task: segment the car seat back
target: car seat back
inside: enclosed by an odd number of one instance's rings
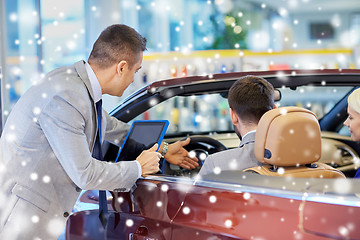
[[[283,107],[273,109],[265,113],[259,121],[256,133],[254,150],[257,160],[265,164],[265,165],[244,170],[248,172],[255,172],[263,175],[280,176],[305,177],[320,178],[332,178],[345,177],[343,173],[323,163],[316,162],[321,158],[321,132],[319,124],[315,114],[307,109],[296,107]]]

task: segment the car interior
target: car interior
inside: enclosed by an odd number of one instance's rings
[[[344,104],[347,94],[352,88],[346,87],[346,88],[338,90],[338,96],[332,101],[340,101],[330,107],[328,112],[321,113],[317,112],[315,120],[318,129],[320,124],[321,130],[320,134],[321,138],[320,159],[317,159],[318,163],[324,167],[330,166],[344,173],[346,177],[352,177],[356,171],[355,164],[360,149],[358,144],[352,141],[348,133],[342,131],[347,129],[343,127],[343,122],[347,116],[346,110],[340,113],[334,114],[333,111],[338,111],[339,105],[343,105],[341,109],[346,108]],[[186,147],[189,151],[193,151],[199,159],[200,166],[196,169],[190,171],[171,164],[165,161],[163,163],[163,174],[174,176],[185,176],[194,177],[200,169],[201,165],[205,159],[207,155],[229,148],[236,148],[239,144],[239,140],[235,133],[228,131],[223,132],[221,131],[207,132],[200,134],[188,132],[188,136],[190,136],[192,140],[190,144]],[[175,134],[168,134],[166,140],[167,141],[171,142],[182,139]],[[291,105],[296,106],[296,103],[284,103],[280,101],[277,105],[282,106]],[[329,121],[327,120],[332,117],[332,126],[322,122]],[[285,96],[287,97],[288,93],[281,88],[281,92],[285,92]],[[343,174],[334,174],[336,175],[343,177]],[[296,89],[301,92],[301,88]],[[305,140],[304,142],[308,144]]]
[[[204,84],[165,88],[167,87],[152,88],[148,98],[145,94],[138,94],[134,100],[120,111],[121,106],[113,110],[113,116],[130,123],[134,120],[145,119],[168,119],[170,124],[164,140],[170,143],[190,137],[192,142],[184,148],[198,157],[200,166],[192,170],[187,170],[169,163],[165,159],[161,163],[161,172],[157,173],[167,176],[180,176],[195,177],[207,156],[214,153],[239,146],[240,140],[234,132],[228,113],[227,97],[227,90],[232,84],[231,80],[223,82],[206,81],[210,86],[204,86]],[[330,166],[340,171],[348,178],[352,178],[356,172],[360,151],[360,145],[351,140],[347,128],[342,125],[347,116],[346,108],[347,104],[346,100],[348,95],[355,88],[353,84],[349,85],[336,83],[332,84],[328,83],[324,85],[322,81],[313,85],[314,80],[300,77],[298,85],[276,88],[276,104],[279,108],[287,106],[296,106],[311,110],[316,116],[316,122],[320,125],[321,145],[321,157],[314,162],[327,164],[322,167]],[[104,145],[110,149],[106,151],[105,159],[111,160],[117,157],[118,147]],[[282,82],[274,83],[281,86]]]

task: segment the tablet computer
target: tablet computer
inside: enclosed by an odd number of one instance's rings
[[[159,146],[159,148],[167,129],[169,122],[166,120],[135,120],[132,124],[126,137],[119,151],[117,158],[115,162],[120,161],[124,161],[135,160],[140,153],[144,150],[151,148],[157,142]]]

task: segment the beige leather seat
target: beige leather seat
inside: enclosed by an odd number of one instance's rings
[[[315,114],[307,109],[296,107],[281,107],[269,111],[264,114],[260,120],[257,128],[255,140],[255,155],[258,161],[266,164],[260,167],[249,168],[243,171],[250,172],[255,172],[263,175],[278,176],[304,177],[311,178],[345,178],[343,173],[324,163],[317,162],[321,156],[321,133],[318,121]]]

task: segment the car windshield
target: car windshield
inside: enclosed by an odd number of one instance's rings
[[[156,105],[143,114],[139,115],[136,119],[149,119],[154,120],[165,119],[169,120],[170,124],[166,135],[186,135],[186,133],[190,133],[194,134],[198,133],[215,132],[233,132],[233,126],[229,114],[229,108],[227,100],[222,94],[205,94],[189,96],[176,96]],[[295,89],[285,88],[279,89],[281,93],[281,100],[276,102],[277,107],[290,106],[297,106],[306,108],[314,112],[317,116],[319,120],[332,109],[338,101],[342,99],[352,88],[348,86],[302,86]],[[344,135],[349,135],[345,128],[339,132]]]
[[[334,107],[336,103],[344,97],[353,87],[345,86],[304,86],[300,87],[297,87],[296,90],[291,90],[290,88],[286,88],[280,89],[282,96],[281,100],[276,103],[278,107],[289,106],[294,106],[303,107],[308,109],[315,113],[318,119],[320,119],[330,111]]]

